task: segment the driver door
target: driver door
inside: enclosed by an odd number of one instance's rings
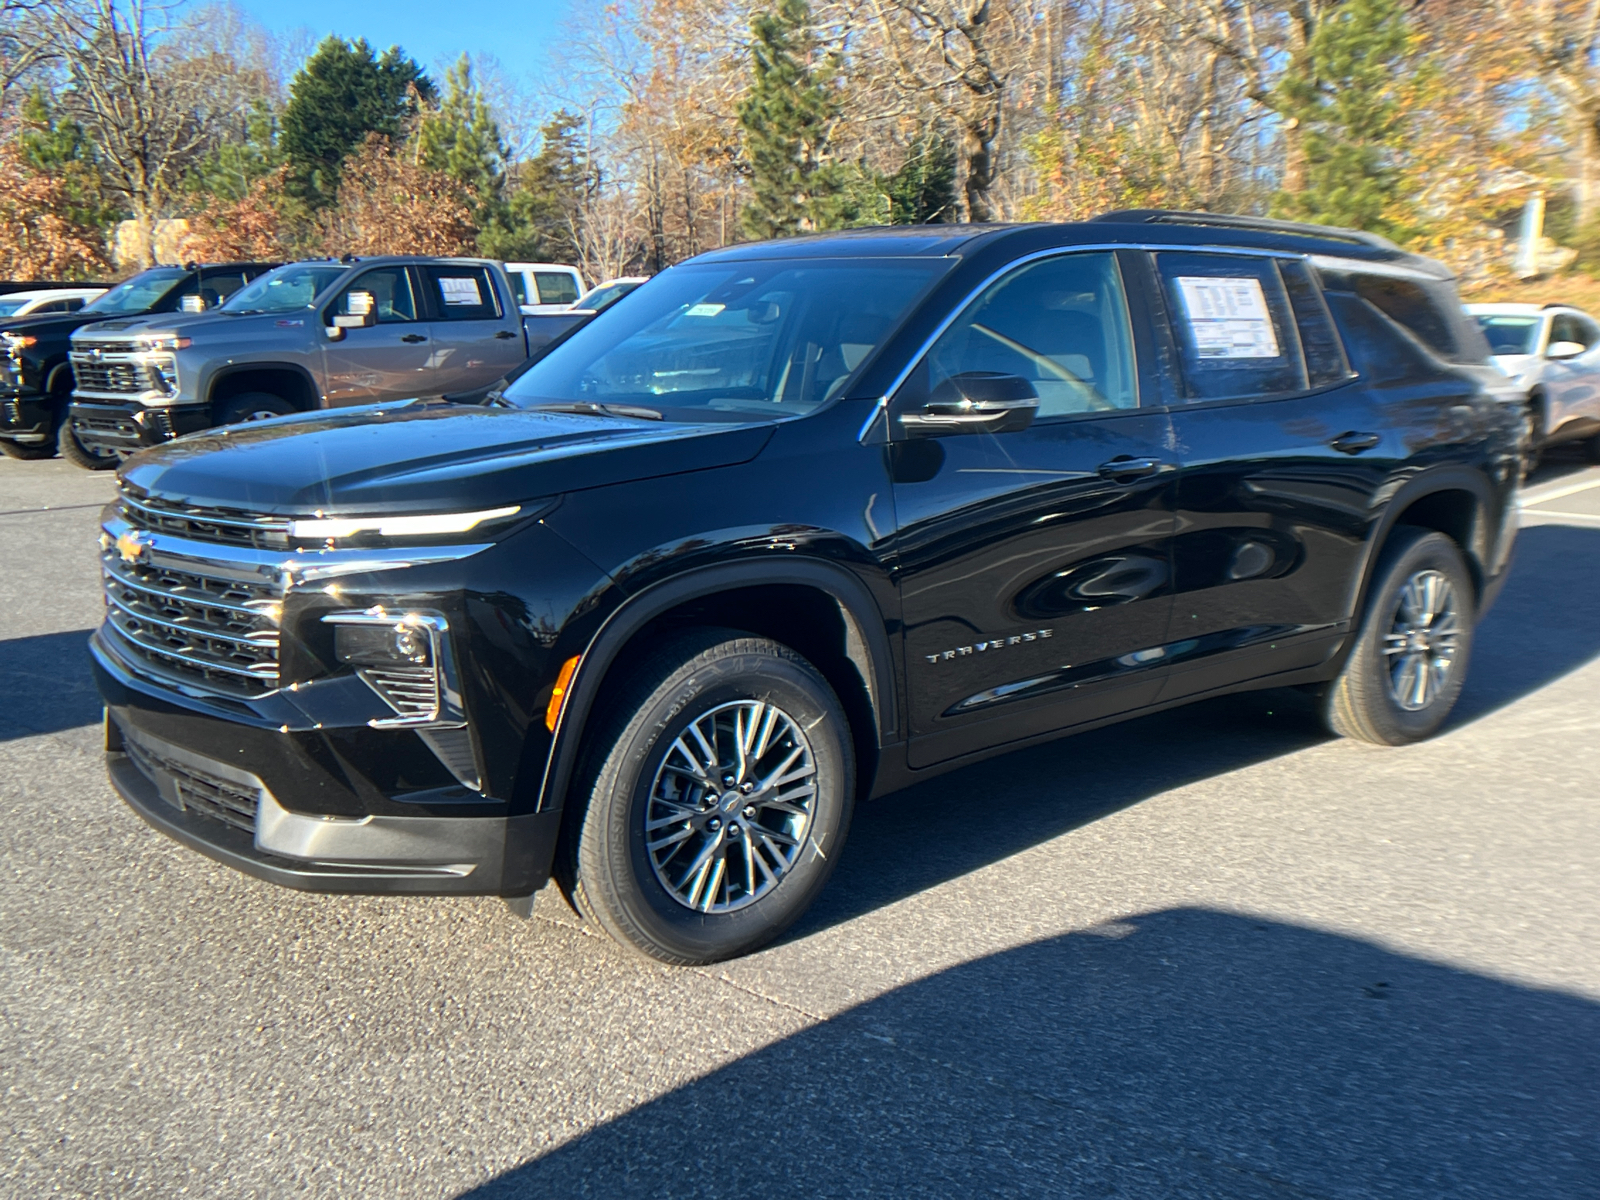
[[[339,340],[325,341],[326,403],[330,408],[435,395],[430,326],[420,315],[412,272],[402,264],[365,271],[337,296],[325,311],[324,323],[332,327],[334,316],[351,313],[350,297],[353,292],[367,292],[373,297],[376,322],[370,326],[346,328]]]
[[[888,453],[897,517],[895,548],[902,597],[913,767],[922,767],[975,751],[1141,707],[1155,700],[1173,599],[1170,586],[1176,476],[1165,409],[1141,408],[1135,333],[1116,255],[1110,253],[1067,253],[1018,267],[985,290],[941,336],[893,399]],[[1031,425],[1000,432],[942,431],[936,436],[919,416],[963,377],[1040,400]]]

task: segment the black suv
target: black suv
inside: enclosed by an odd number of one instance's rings
[[[670,269],[558,345],[486,408],[404,402],[208,431],[131,457],[102,528],[107,619],[92,641],[115,787],[150,824],[254,876],[309,891],[532,894],[554,873],[582,911],[626,945],[670,963],[713,962],[769,942],[808,906],[838,859],[854,803],[977,759],[1167,706],[1241,689],[1294,686],[1318,695],[1334,731],[1393,745],[1435,732],[1459,694],[1475,624],[1504,577],[1516,526],[1521,412],[1442,268],[1368,235],[1203,214],[1127,212],[1076,225],[871,230],[723,249]]]
[[[80,442],[66,418],[74,381],[68,354],[71,333],[86,324],[152,313],[209,310],[275,263],[192,263],[187,266],[156,266],[127,279],[75,312],[36,315],[0,323],[0,451],[14,458],[44,458],[59,451],[77,465],[97,470],[113,467],[119,461],[116,453]]]

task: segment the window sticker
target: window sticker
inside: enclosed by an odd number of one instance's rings
[[[698,303],[687,309],[685,315],[693,317],[714,317],[724,311],[726,305],[714,303]]]
[[[483,302],[477,280],[472,277],[440,277],[438,281],[445,305],[482,306]]]
[[[1252,277],[1178,277],[1177,281],[1200,359],[1243,359],[1280,357],[1280,350],[1260,281]]]

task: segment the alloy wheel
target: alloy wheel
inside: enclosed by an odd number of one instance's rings
[[[1429,569],[1412,574],[1400,590],[1397,605],[1382,646],[1391,698],[1406,711],[1419,711],[1431,705],[1447,684],[1456,657],[1460,632],[1459,615],[1455,588],[1444,573]]]
[[[671,745],[652,782],[644,820],[645,845],[656,878],[678,904],[703,913],[725,913],[749,906],[770,892],[795,865],[811,831],[816,799],[816,769],[811,745],[797,722],[779,707],[757,700],[744,700],[718,705],[694,719]]]

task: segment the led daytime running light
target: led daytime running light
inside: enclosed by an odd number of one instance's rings
[[[512,516],[520,512],[520,505],[476,512],[406,516],[354,518],[316,518],[290,521],[290,536],[297,539],[324,539],[337,540],[367,533],[385,537],[425,536],[468,532],[484,522]]]
[[[145,352],[170,351],[188,348],[192,343],[192,338],[180,336],[158,336],[149,338],[140,339],[137,344],[139,350]]]

